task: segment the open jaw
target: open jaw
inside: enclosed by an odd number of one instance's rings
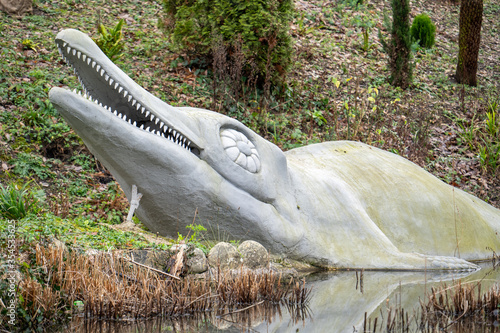
[[[180,132],[166,120],[154,114],[148,106],[148,93],[129,78],[125,83],[122,77],[126,75],[106,58],[107,64],[100,63],[94,58],[102,57],[103,54],[93,57],[62,39],[55,39],[59,52],[68,65],[72,67],[81,84],[83,92],[75,89],[72,91],[78,94],[100,106],[104,112],[109,112],[138,129],[157,135],[175,143],[199,157],[200,149],[184,134]],[[122,75],[114,75],[117,71]]]

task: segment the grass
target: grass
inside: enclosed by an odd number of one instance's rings
[[[3,218],[13,220],[18,220],[32,214],[36,215],[39,210],[39,200],[35,193],[29,191],[28,188],[29,183],[24,184],[22,187],[15,185],[9,185],[3,186],[0,182],[0,214]]]

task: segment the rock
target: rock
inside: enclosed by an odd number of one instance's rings
[[[214,267],[220,266],[221,269],[233,269],[238,268],[241,264],[241,257],[238,252],[235,246],[231,244],[225,242],[221,242],[217,244],[210,250],[208,258],[209,264]]]
[[[251,240],[247,240],[240,244],[238,248],[238,252],[239,252],[242,258],[243,264],[247,267],[253,269],[265,267],[269,264],[269,255],[267,251],[264,246],[257,242]]]
[[[207,271],[208,267],[208,262],[206,257],[202,250],[198,248],[194,248],[194,249],[188,256],[187,264],[189,273],[194,274],[198,274]]]
[[[21,15],[27,12],[32,12],[32,6],[33,0],[0,0],[0,10],[10,14],[19,15]]]

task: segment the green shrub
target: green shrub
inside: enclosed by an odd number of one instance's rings
[[[124,43],[122,40],[123,35],[122,30],[123,26],[125,22],[123,19],[120,19],[116,26],[108,32],[108,31],[103,24],[99,24],[98,29],[99,34],[100,34],[99,38],[94,38],[95,42],[111,61],[115,61],[119,59],[123,54]]]
[[[219,55],[213,54],[220,50],[225,50],[224,57],[229,60],[235,59],[233,52],[240,49],[244,59],[244,65],[240,67],[247,76],[254,75],[259,78],[259,82],[269,81],[275,84],[281,83],[291,64],[291,58],[292,44],[289,32],[289,24],[292,19],[292,0],[274,0],[264,1],[260,0],[232,1],[216,0],[212,1],[202,0],[163,0],[166,16],[161,24],[166,32],[170,33],[174,48],[178,50],[210,61]],[[224,45],[223,49],[217,45],[220,40]],[[242,46],[236,45],[240,39]],[[239,67],[239,63],[233,66]]]
[[[430,18],[427,14],[420,14],[415,17],[413,21],[412,25],[410,29],[410,33],[414,41],[418,41],[420,46],[426,48],[432,48],[435,42],[435,34],[436,28]]]

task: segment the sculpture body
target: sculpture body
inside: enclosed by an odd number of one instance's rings
[[[50,100],[96,156],[112,172],[130,200],[132,185],[136,184],[143,197],[136,214],[150,230],[171,236],[185,231],[185,226],[192,223],[194,215],[198,212],[197,222],[224,230],[231,239],[254,239],[274,252],[322,266],[346,268],[399,269],[476,269],[475,265],[456,257],[471,260],[488,258],[492,253],[487,247],[500,251],[500,211],[463,191],[450,187],[414,164],[394,154],[356,142],[330,142],[294,149],[285,153],[237,121],[220,114],[202,109],[173,107],[156,98],[134,82],[112,63],[86,35],[75,30],[64,30],[57,35],[56,42],[62,55],[75,69],[83,84],[84,96],[59,88],[50,90]]]

